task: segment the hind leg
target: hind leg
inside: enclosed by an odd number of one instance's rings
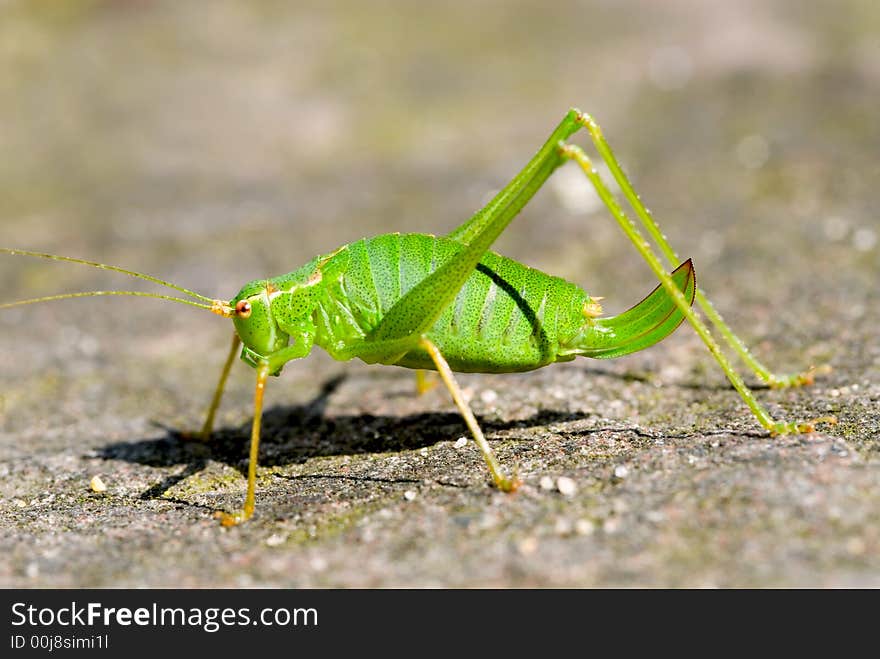
[[[649,210],[642,202],[616,158],[601,129],[590,115],[582,115],[582,124],[589,133],[595,147],[607,165],[614,179],[644,228],[655,242],[669,265],[673,266],[681,261],[672,249]],[[813,383],[815,374],[829,372],[831,367],[825,366],[817,368],[813,367],[804,372],[792,374],[775,374],[757,360],[750,352],[743,342],[731,329],[708,299],[702,290],[697,288],[696,302],[709,320],[716,328],[729,347],[733,349],[756,376],[772,387],[785,387],[800,386]]]
[[[576,146],[562,143],[559,148],[564,157],[576,162],[593,185],[602,200],[622,229],[648,264],[680,311],[689,322],[716,360],[744,401],[764,428],[774,435],[793,433],[812,432],[817,423],[836,423],[836,417],[822,417],[804,422],[776,421],[759,402],[729,361],[705,324],[690,305],[684,295],[674,283],[650,245],[644,238],[635,224],[627,217],[583,150]],[[586,123],[593,121],[585,118]]]

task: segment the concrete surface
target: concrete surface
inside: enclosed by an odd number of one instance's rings
[[[6,2],[0,13],[0,244],[80,256],[148,272],[213,296],[231,297],[249,278],[282,273],[351,239],[389,231],[448,231],[465,218],[526,161],[571,104],[593,112],[679,253],[694,258],[699,282],[759,357],[782,372],[828,363],[834,370],[808,389],[757,392],[775,416],[798,420],[834,412],[841,422],[812,435],[772,438],[759,427],[689,327],[644,353],[609,362],[583,360],[517,376],[460,376],[499,459],[525,482],[514,496],[492,490],[476,447],[455,443],[466,431],[442,388],[416,398],[411,371],[334,362],[317,351],[269,383],[255,519],[239,528],[221,529],[211,512],[241,505],[254,374],[237,363],[211,446],[182,441],[174,432],[199,426],[227,347],[228,322],[181,306],[136,299],[79,300],[0,311],[0,585],[7,587],[83,586],[880,586],[880,293],[879,161],[880,9],[875,2],[681,2],[573,3],[486,2],[478,15],[469,1],[426,10],[415,3],[262,3],[86,2]],[[624,310],[653,287],[651,275],[573,170],[562,170],[502,237],[497,250],[606,295],[608,312]],[[126,278],[81,267],[3,256],[0,262],[4,301],[59,292],[133,286]],[[98,474],[108,489],[99,495],[88,484]]]

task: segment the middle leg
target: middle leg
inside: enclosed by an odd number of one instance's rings
[[[254,415],[252,423],[251,439],[249,456],[247,489],[244,507],[238,512],[233,514],[221,512],[216,514],[223,526],[234,526],[249,519],[253,514],[255,506],[255,489],[256,473],[258,458],[264,393],[266,384],[270,371],[269,362],[261,362],[257,368],[257,373],[254,404]]]
[[[437,346],[426,337],[422,337],[420,344],[422,348],[426,350],[434,362],[438,372],[452,395],[453,399],[483,455],[496,486],[503,491],[508,492],[514,491],[520,486],[519,479],[506,477],[466,401],[459,386],[454,377],[451,369]]]
[[[422,395],[433,389],[437,384],[436,380],[432,378],[430,372],[421,369],[417,369],[415,374],[416,380],[416,389],[417,395]]]

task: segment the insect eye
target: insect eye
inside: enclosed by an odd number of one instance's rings
[[[235,310],[236,315],[241,318],[248,318],[251,314],[252,309],[251,305],[248,301],[244,300],[240,300],[236,305]]]

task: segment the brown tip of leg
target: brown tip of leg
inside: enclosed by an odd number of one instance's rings
[[[517,477],[507,478],[497,484],[500,490],[507,493],[512,493],[517,491],[522,485],[522,481]]]
[[[236,526],[250,518],[251,515],[247,514],[243,511],[236,514],[232,514],[221,511],[214,512],[214,518],[219,520],[222,526],[227,528]]]

